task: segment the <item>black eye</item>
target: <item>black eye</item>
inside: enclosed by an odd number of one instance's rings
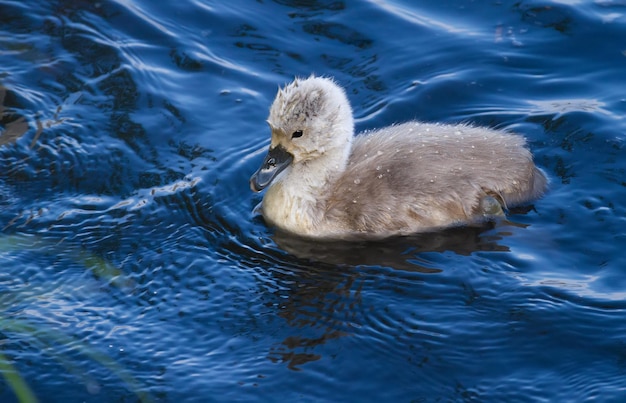
[[[292,137],[293,138],[298,138],[302,136],[303,135],[303,131],[301,130],[297,130],[293,132]]]

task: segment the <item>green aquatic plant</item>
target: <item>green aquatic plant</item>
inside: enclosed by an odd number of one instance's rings
[[[0,237],[0,253],[4,253],[20,251],[32,251],[48,255],[68,255],[73,262],[84,267],[98,280],[109,284],[120,289],[125,290],[131,289],[134,284],[132,280],[124,275],[123,271],[118,268],[106,260],[83,249],[69,246],[63,242],[54,242],[36,235],[28,235],[19,234],[15,235],[6,235]]]
[[[84,355],[106,368],[124,382],[137,396],[141,402],[151,402],[152,400],[148,394],[142,391],[142,386],[129,372],[110,357],[92,348],[86,343],[78,341],[72,337],[53,329],[47,329],[41,325],[34,325],[23,319],[10,319],[0,317],[0,328],[4,331],[30,336],[31,343],[44,353],[53,357],[60,363],[72,374],[82,379],[87,386],[98,384],[95,380],[87,376],[66,354],[55,351],[55,346],[71,346],[70,351],[74,351]],[[36,398],[26,383],[21,377],[18,372],[4,355],[0,355],[0,368],[3,373],[5,380],[13,390],[20,402],[37,402]]]
[[[20,375],[4,354],[0,353],[0,369],[6,382],[16,395],[20,403],[33,403],[38,401],[34,394],[28,385]]]
[[[40,323],[36,323],[24,318],[16,318],[7,312],[9,307],[0,307],[0,331],[6,334],[18,335],[39,351],[53,358],[71,374],[81,380],[88,390],[95,391],[98,387],[98,382],[81,369],[67,353],[75,353],[85,356],[104,367],[126,384],[128,388],[142,402],[152,402],[151,397],[145,392],[143,385],[134,378],[131,373],[109,356],[93,348],[89,344],[63,332]],[[110,285],[123,291],[129,291],[133,286],[132,280],[126,277],[122,271],[106,260],[83,249],[69,246],[63,242],[53,242],[35,235],[5,235],[0,238],[0,254],[28,251],[57,256],[67,256],[72,263],[79,264],[91,273],[96,280]],[[20,403],[38,402],[36,396],[14,365],[14,361],[0,351],[0,371],[6,383],[11,389]],[[11,290],[10,294],[12,305],[32,295],[32,290]],[[57,291],[53,289],[50,294],[37,295],[37,300],[55,299]]]

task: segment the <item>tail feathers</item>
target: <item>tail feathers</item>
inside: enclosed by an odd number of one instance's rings
[[[548,184],[548,180],[546,176],[542,170],[536,167],[534,169],[534,179],[532,188],[533,196],[532,198],[539,198],[546,192]]]
[[[532,177],[528,182],[528,188],[524,189],[517,189],[516,192],[502,194],[506,206],[511,207],[532,201],[541,197],[546,192],[548,184],[548,179],[542,170],[536,167],[533,168]]]

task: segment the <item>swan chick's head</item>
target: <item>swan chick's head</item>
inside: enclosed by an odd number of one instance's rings
[[[261,167],[251,178],[251,188],[255,191],[259,191],[276,181],[282,172],[303,164],[307,164],[324,159],[325,164],[341,167],[345,166],[349,154],[354,128],[352,111],[344,90],[329,78],[311,76],[306,79],[297,79],[279,90],[271,107],[268,120],[271,131],[270,149]]]

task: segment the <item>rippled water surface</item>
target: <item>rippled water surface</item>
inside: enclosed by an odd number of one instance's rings
[[[626,393],[626,40],[626,4],[622,1],[342,1],[0,1],[0,347],[0,401],[90,402],[133,401],[583,401],[622,401]],[[360,131],[407,120],[475,123],[525,134],[537,163],[551,178],[549,194],[488,228],[464,228],[373,243],[310,243],[276,233],[252,212],[262,197],[249,191],[248,179],[260,163],[270,136],[264,120],[278,85],[312,73],[332,76],[347,89]]]

